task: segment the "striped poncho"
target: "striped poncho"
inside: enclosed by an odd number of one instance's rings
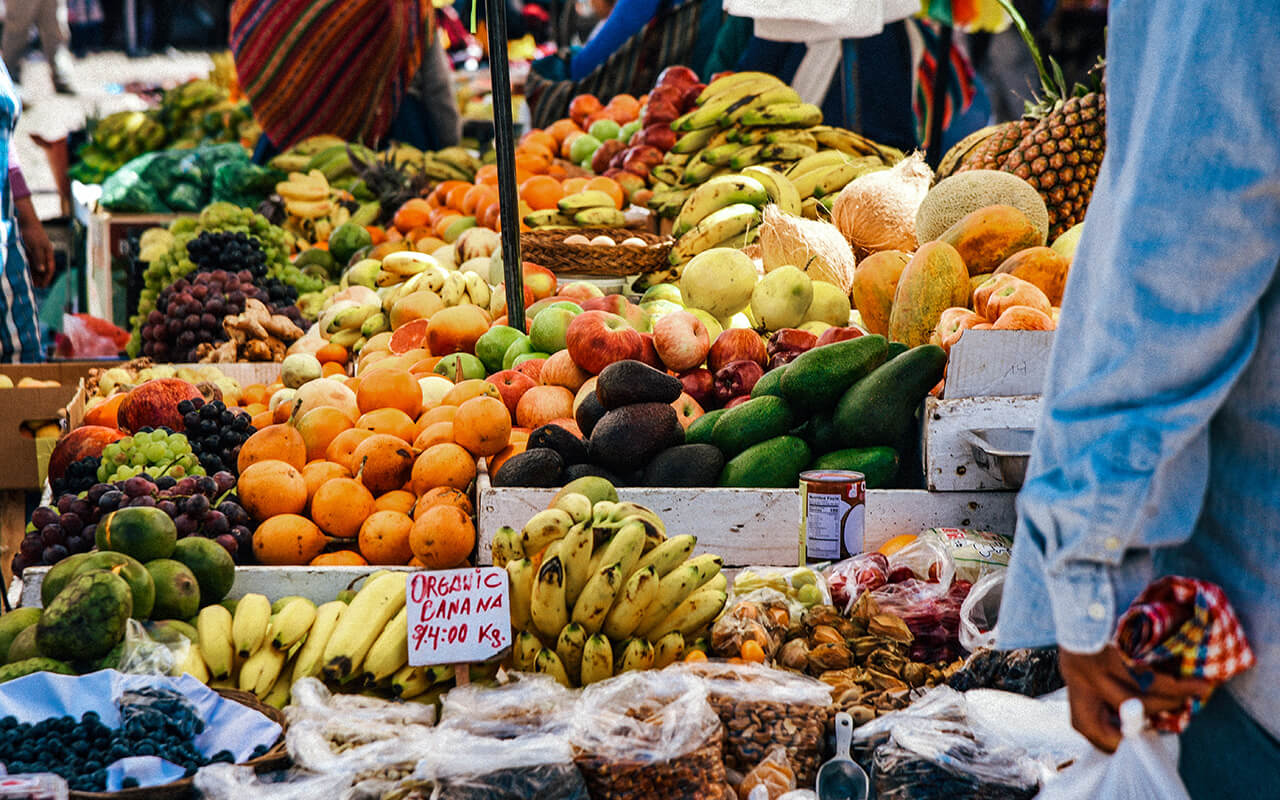
[[[333,134],[348,140],[376,143],[388,130],[411,79],[421,65],[423,50],[430,34],[433,11],[430,0],[235,0],[231,12],[231,43],[239,82],[263,131],[277,148],[284,149],[301,139],[314,134]]]

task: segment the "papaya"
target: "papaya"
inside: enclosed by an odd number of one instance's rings
[[[58,674],[73,675],[77,673],[65,662],[50,658],[42,657],[32,657],[0,667],[0,684],[21,677],[39,672],[53,672]]]
[[[858,264],[854,272],[851,298],[856,309],[860,312],[864,326],[870,333],[887,335],[891,308],[898,283],[904,269],[911,258],[911,254],[896,250],[886,250],[872,254]]]
[[[803,353],[789,364],[781,380],[781,394],[793,408],[811,411],[831,409],[844,391],[884,362],[887,356],[887,342],[883,336],[873,334],[815,347]]]
[[[1025,249],[1011,255],[995,270],[996,274],[1012,274],[1037,286],[1046,296],[1053,307],[1061,304],[1063,292],[1071,264],[1071,260],[1050,247],[1039,246]]]
[[[0,662],[5,661],[10,646],[16,637],[28,628],[35,625],[39,620],[41,613],[40,608],[24,607],[15,609],[0,616]]]
[[[74,576],[43,613],[37,626],[36,641],[41,653],[52,658],[90,660],[106,655],[123,638],[132,609],[132,598],[128,583],[116,574],[106,571],[91,571]]]
[[[893,448],[885,446],[877,446],[866,448],[849,448],[830,452],[820,456],[813,461],[810,468],[817,470],[850,470],[863,474],[867,490],[882,488],[897,474],[899,462],[898,453]]]
[[[734,456],[757,443],[786,434],[793,426],[793,412],[785,399],[770,394],[747,401],[729,410],[715,422],[710,442],[728,457]]]
[[[952,245],[958,251],[970,276],[992,272],[1012,254],[1031,247],[1044,246],[1046,237],[1021,210],[1007,205],[992,205],[972,211],[951,226],[936,240]]]
[[[892,447],[901,444],[914,422],[916,411],[923,400],[944,375],[947,356],[940,346],[925,343],[887,362],[848,390],[838,404],[833,419],[837,435],[846,448],[883,445]]]
[[[799,475],[810,461],[810,450],[804,440],[791,436],[780,436],[756,444],[740,453],[727,462],[721,473],[719,484],[726,487],[777,488],[793,488],[798,485]]]
[[[969,294],[969,274],[960,255],[953,246],[944,242],[934,241],[921,246],[908,263],[901,276],[895,294],[889,322],[889,339],[914,347],[927,343],[938,323],[942,312],[950,307],[967,305]]]

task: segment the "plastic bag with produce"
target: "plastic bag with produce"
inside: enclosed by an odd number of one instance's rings
[[[495,687],[475,685],[454,688],[443,698],[440,728],[464,731],[473,735],[504,739],[538,733],[563,733],[569,729],[579,692],[565,688],[550,676],[516,672],[517,679],[505,686]]]
[[[846,612],[863,592],[876,590],[888,583],[889,559],[879,552],[866,552],[832,564],[825,569],[823,573],[829,589],[832,603]]]
[[[1001,534],[971,529],[947,528],[931,528],[922,532],[918,539],[938,543],[946,547],[951,555],[956,578],[975,583],[981,578],[994,572],[1002,572],[1008,566],[1012,548],[1012,539]]]
[[[781,747],[774,747],[768,753],[745,777],[738,788],[738,800],[775,800],[797,787],[797,778],[792,769],[785,749]]]
[[[768,588],[782,593],[805,608],[830,603],[831,598],[824,580],[814,569],[806,566],[789,568],[756,566],[745,568],[739,572],[733,582],[733,592],[737,595],[743,595],[764,588]]]
[[[751,643],[758,645],[764,658],[773,658],[781,647],[789,630],[800,623],[804,608],[776,590],[766,587],[733,599],[711,629],[711,646],[714,653],[726,657],[740,657],[752,660],[744,647]]]
[[[503,740],[473,736],[458,730],[450,735],[448,747],[440,748],[419,762],[412,778],[435,785],[431,800],[588,800],[586,785],[574,762],[568,739],[561,735],[532,735]]]

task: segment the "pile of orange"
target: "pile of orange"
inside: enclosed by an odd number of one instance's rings
[[[469,491],[477,474],[477,458],[492,458],[511,448],[512,419],[495,386],[481,379],[459,382],[437,403],[425,404],[418,371],[410,371],[400,359],[372,365],[358,377],[327,379],[343,382],[330,393],[347,401],[313,406],[301,414],[285,401],[269,414],[274,421],[260,428],[240,449],[238,494],[258,525],[254,535],[254,552],[260,563],[276,565],[375,564],[441,569],[464,565],[474,549],[476,533]]]

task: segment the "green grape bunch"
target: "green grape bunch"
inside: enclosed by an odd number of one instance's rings
[[[111,483],[137,476],[145,472],[153,478],[168,476],[178,479],[194,475],[206,475],[185,434],[172,432],[165,428],[143,430],[107,445],[103,450],[97,476],[100,483]]]

